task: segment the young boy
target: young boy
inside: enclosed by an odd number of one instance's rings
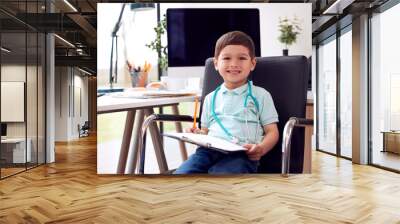
[[[175,174],[207,173],[216,174],[226,174],[255,173],[261,157],[271,150],[278,140],[279,136],[277,127],[278,117],[271,95],[265,89],[253,85],[248,79],[250,72],[254,70],[256,63],[254,44],[251,38],[245,33],[238,31],[234,31],[225,34],[218,39],[215,49],[214,62],[215,68],[223,78],[224,82],[222,85],[205,97],[201,119],[202,129],[190,129],[190,132],[210,135],[228,140],[242,145],[248,150],[227,154],[200,146],[193,155],[188,158],[175,172]],[[264,131],[265,136],[262,135]]]

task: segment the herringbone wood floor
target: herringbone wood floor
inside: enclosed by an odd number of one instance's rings
[[[278,175],[254,175],[214,177],[204,176],[181,177],[153,176],[142,177],[128,176],[97,176],[96,171],[96,137],[92,137],[68,144],[56,144],[56,163],[40,167],[7,179],[0,181],[0,223],[178,223],[386,223],[400,223],[400,175],[366,166],[353,165],[348,161],[317,152],[313,153],[313,173],[309,175],[293,175],[288,178],[284,178]]]

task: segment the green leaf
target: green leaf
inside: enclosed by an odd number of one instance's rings
[[[153,29],[156,33],[156,39],[145,45],[147,47],[151,49],[152,50],[156,51],[157,55],[161,55],[158,60],[161,69],[165,71],[168,66],[168,61],[167,46],[163,46],[161,40],[162,36],[166,33],[167,22],[166,19],[166,15],[164,14],[162,19]]]
[[[293,20],[289,20],[289,19],[285,17],[284,19],[280,18],[279,17],[279,22],[278,26],[280,34],[278,37],[278,39],[281,43],[285,44],[286,48],[296,42],[297,38],[297,35],[300,34],[301,28],[298,21],[297,17],[296,16]]]

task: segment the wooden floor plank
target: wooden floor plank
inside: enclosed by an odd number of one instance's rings
[[[313,174],[293,175],[286,179],[278,175],[200,176],[177,177],[173,176],[104,176],[96,174],[96,137],[92,136],[72,142],[56,144],[56,163],[42,166],[0,181],[0,223],[400,223],[400,175],[368,166],[355,165],[348,161],[318,152],[313,152]]]

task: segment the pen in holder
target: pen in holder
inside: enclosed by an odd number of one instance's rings
[[[130,73],[131,77],[132,87],[145,87],[147,85],[148,81],[148,72],[142,71],[131,71]]]

